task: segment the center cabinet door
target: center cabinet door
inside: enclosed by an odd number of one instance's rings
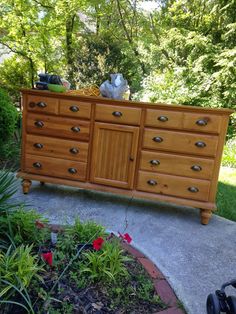
[[[131,126],[109,124],[105,123],[95,123],[94,134],[94,138],[92,158],[91,177],[92,182],[121,188],[132,189],[133,185],[137,151],[138,144],[139,128]]]

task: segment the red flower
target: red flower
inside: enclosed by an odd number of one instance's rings
[[[37,221],[36,219],[35,224],[38,229],[42,229],[45,228],[45,224],[38,220]]]
[[[42,253],[41,256],[45,262],[51,266],[52,266],[53,262],[53,253],[51,252],[45,252],[47,253]]]
[[[103,238],[100,237],[96,239],[93,241],[93,248],[96,250],[100,250],[104,241]]]
[[[128,243],[131,243],[132,239],[128,233],[126,233],[123,235],[119,232],[118,231],[119,235],[120,239],[121,238]]]

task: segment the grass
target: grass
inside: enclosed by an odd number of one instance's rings
[[[217,199],[217,206],[218,210],[214,213],[216,214],[231,220],[236,221],[236,168],[222,167],[220,172],[218,188]]]

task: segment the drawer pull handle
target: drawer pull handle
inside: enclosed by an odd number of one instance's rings
[[[33,165],[34,168],[40,169],[42,166],[40,162],[34,162]]]
[[[153,180],[148,180],[147,183],[152,186],[153,186],[157,185],[157,181]]]
[[[160,161],[158,160],[152,160],[150,161],[151,165],[155,165],[155,166],[160,164]]]
[[[201,171],[202,169],[202,167],[198,165],[194,165],[190,168],[194,171]]]
[[[70,149],[70,152],[73,154],[78,154],[79,150],[76,148],[74,147]]]
[[[121,117],[122,116],[122,112],[116,111],[115,111],[111,114],[116,117]]]
[[[76,174],[77,172],[78,171],[74,168],[70,168],[69,167],[68,172],[72,174]]]
[[[79,111],[79,107],[74,105],[75,106],[71,106],[70,109],[72,112],[78,112]]]
[[[47,107],[47,104],[43,102],[38,102],[36,105],[41,108],[43,108]]]
[[[71,129],[72,131],[77,133],[80,132],[80,128],[75,126],[74,125]]]
[[[163,140],[162,138],[157,136],[158,137],[154,137],[153,140],[155,142],[161,143]]]
[[[195,143],[196,146],[200,148],[202,148],[206,147],[206,144],[204,142],[200,141],[199,141]]]
[[[43,121],[37,121],[34,123],[36,127],[41,128],[44,126],[44,125]]]
[[[196,124],[200,126],[206,126],[207,125],[207,121],[204,119],[200,119],[196,121]]]
[[[30,108],[34,108],[36,105],[36,103],[34,102],[30,102],[29,105]]]
[[[158,120],[162,122],[167,122],[168,121],[168,117],[164,116],[160,116],[159,115]]]
[[[189,187],[188,190],[193,193],[196,193],[200,190],[196,187]]]
[[[34,146],[34,147],[38,149],[42,149],[43,148],[43,144],[39,143],[35,143]]]

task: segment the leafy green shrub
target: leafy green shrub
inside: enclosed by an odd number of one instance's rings
[[[17,276],[19,278],[24,287],[28,287],[31,281],[34,276],[40,278],[38,274],[37,274],[41,268],[37,263],[38,255],[32,255],[32,250],[33,246],[27,246],[21,245],[14,250],[11,245],[6,253],[2,252],[0,254],[0,276],[1,280],[5,280],[17,286],[18,286],[18,282],[16,279]]]
[[[236,168],[236,138],[235,138],[227,141],[226,146],[225,144],[223,154],[222,161],[222,165],[225,166],[232,167]]]
[[[117,240],[111,241],[106,241],[103,245],[101,250],[93,252],[92,251],[83,253],[83,257],[85,260],[81,265],[81,272],[86,274],[90,280],[95,281],[116,281],[119,277],[128,275],[126,268],[124,263],[130,259],[126,256],[125,256],[123,251],[120,246]]]
[[[0,151],[2,150],[3,144],[7,142],[13,135],[16,126],[18,115],[17,111],[7,93],[2,89],[0,89]]]
[[[35,245],[36,244],[43,243],[49,239],[50,233],[47,228],[37,229],[35,223],[36,220],[39,220],[45,223],[48,221],[39,214],[34,210],[24,210],[22,206],[21,208],[15,210],[10,213],[6,216],[0,216],[0,224],[4,227],[0,230],[0,234],[6,233],[10,233],[13,241],[17,245],[22,243]],[[5,225],[4,223],[5,220]],[[10,227],[10,232],[9,230]]]
[[[83,244],[89,241],[93,237],[101,237],[105,235],[105,230],[103,226],[99,225],[92,221],[87,221],[89,222],[82,223],[78,217],[75,221],[74,225],[67,228],[65,228],[65,231],[63,235],[59,235],[58,239],[57,248],[58,246],[58,251],[61,251],[69,257],[70,256],[76,253],[78,244]]]

